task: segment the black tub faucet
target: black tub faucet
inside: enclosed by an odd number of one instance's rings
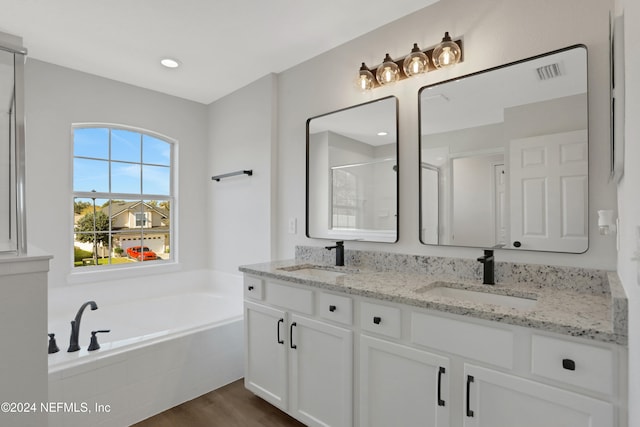
[[[478,258],[477,260],[483,264],[483,284],[493,285],[495,284],[494,273],[494,257],[493,250],[484,250],[484,256]]]
[[[344,241],[339,241],[333,246],[328,246],[324,248],[328,250],[336,249],[336,260],[335,265],[338,266],[344,266]]]
[[[96,303],[93,301],[88,301],[83,304],[78,311],[74,320],[71,321],[71,331],[70,344],[67,352],[74,352],[80,350],[78,343],[80,327],[80,324],[83,312],[87,305],[90,305],[91,310],[95,310],[98,308]]]

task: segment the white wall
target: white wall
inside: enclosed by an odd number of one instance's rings
[[[49,278],[50,287],[66,286],[71,269],[73,249],[72,194],[72,151],[71,124],[78,122],[103,122],[133,126],[157,132],[178,140],[179,162],[178,192],[180,208],[178,213],[179,247],[170,249],[178,250],[180,262],[186,270],[204,268],[206,264],[207,235],[206,192],[210,183],[205,171],[207,143],[206,122],[206,109],[204,105],[31,59],[27,59],[25,85],[26,97],[27,227],[29,244],[40,248],[53,256]]]
[[[305,216],[305,144],[305,122],[308,118],[369,100],[395,94],[399,98],[400,188],[400,240],[394,245],[350,241],[345,245],[350,248],[448,256],[477,257],[480,250],[457,248],[441,248],[421,245],[419,241],[418,202],[418,89],[428,84],[583,42],[588,47],[590,119],[590,250],[580,255],[501,251],[497,253],[498,260],[554,264],[614,269],[616,265],[615,240],[598,235],[595,210],[616,207],[615,185],[608,182],[608,43],[609,13],[613,0],[569,0],[543,3],[526,0],[486,0],[471,2],[463,0],[445,0],[385,26],[279,74],[278,95],[278,177],[277,258],[293,258],[295,245],[324,245],[327,241],[307,239],[299,229],[296,235],[287,234],[287,218],[296,217],[300,222]],[[402,81],[388,88],[379,88],[368,94],[361,94],[353,85],[361,61],[373,66],[379,64],[387,51],[393,58],[407,54],[415,41],[425,48],[440,41],[445,31],[464,39],[465,61],[452,70],[440,70],[415,79]]]
[[[625,67],[626,124],[625,135],[625,170],[623,178],[618,188],[618,204],[620,224],[620,250],[618,254],[618,272],[629,299],[629,399],[630,427],[640,427],[640,408],[637,403],[640,402],[640,324],[640,282],[638,262],[631,259],[638,256],[639,247],[637,230],[640,225],[640,198],[637,191],[640,186],[640,169],[637,162],[640,157],[640,124],[637,119],[640,115],[640,57],[637,50],[637,43],[640,38],[640,5],[637,0],[617,0],[618,9],[624,13]]]
[[[276,75],[269,75],[209,105],[208,118],[210,147],[208,153],[207,180],[208,206],[206,220],[209,225],[207,237],[210,242],[209,268],[238,275],[238,265],[270,261],[274,242],[272,235],[275,206],[270,202],[276,198],[276,190],[273,178],[275,156],[275,89],[277,81]],[[216,182],[211,180],[211,176],[252,168],[254,175],[233,177]],[[299,143],[305,145],[304,137]],[[304,164],[304,156],[300,161]]]

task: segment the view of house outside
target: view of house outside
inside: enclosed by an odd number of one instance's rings
[[[171,260],[171,144],[146,134],[118,128],[80,127],[74,129],[74,267],[117,264],[147,261]]]

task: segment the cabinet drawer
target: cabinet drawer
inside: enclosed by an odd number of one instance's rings
[[[281,307],[309,315],[313,314],[313,294],[311,290],[292,286],[283,285],[271,282],[267,282],[266,285],[265,296],[265,300],[270,303]]]
[[[380,305],[363,302],[360,306],[360,324],[362,329],[368,331],[394,338],[401,338],[401,312],[399,308]]]
[[[352,305],[352,298],[347,297],[323,293],[318,294],[318,313],[322,318],[348,325],[353,324]]]
[[[485,326],[466,321],[462,321],[416,312],[412,312],[411,317],[411,342],[427,347],[459,355],[467,358],[510,369],[513,369],[514,347],[514,339],[513,332],[507,330]]]
[[[533,374],[550,379],[598,392],[609,394],[613,393],[615,373],[614,368],[614,352],[609,349],[538,335],[532,335],[532,347],[531,370]]]
[[[263,300],[263,281],[258,278],[245,275],[244,280],[244,297],[256,300]]]

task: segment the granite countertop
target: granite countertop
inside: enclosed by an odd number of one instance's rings
[[[570,286],[551,286],[547,284],[519,281],[498,282],[494,285],[486,285],[454,275],[421,273],[413,271],[379,271],[357,267],[335,267],[325,264],[313,263],[303,260],[289,260],[250,265],[240,267],[241,272],[269,279],[275,279],[322,289],[428,309],[531,328],[604,342],[627,345],[627,312],[626,297],[615,273],[607,272],[602,289],[577,289]],[[430,290],[437,287],[448,287],[538,300],[532,308],[521,309],[495,304],[483,303],[432,294]],[[340,275],[321,271],[345,273]],[[309,266],[315,270],[303,269]]]

